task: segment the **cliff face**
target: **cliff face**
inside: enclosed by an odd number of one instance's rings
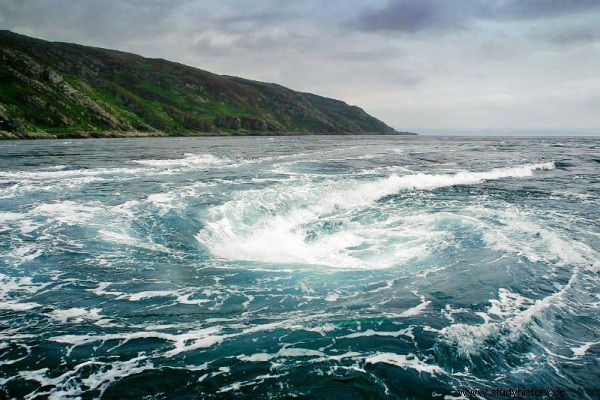
[[[0,31],[0,131],[8,132],[4,136],[35,136],[35,132],[46,132],[60,136],[116,136],[142,132],[151,135],[172,135],[212,133],[227,134],[335,133],[339,134],[372,133],[396,133],[393,129],[358,108],[340,101],[294,91],[278,85],[219,75],[161,59],[150,59],[128,53],[64,43],[49,42],[20,35],[7,31]]]

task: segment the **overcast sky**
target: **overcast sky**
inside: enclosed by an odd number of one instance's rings
[[[334,97],[359,106],[399,130],[413,130],[427,133],[447,131],[575,130],[600,128],[600,0],[209,0],[0,0],[0,28],[48,40],[72,42],[133,52],[148,57],[160,57],[219,73],[278,83],[293,89]]]

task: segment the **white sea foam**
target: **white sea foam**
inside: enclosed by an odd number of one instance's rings
[[[385,291],[392,288],[395,282],[395,280],[390,280],[385,282],[385,286],[382,286],[375,289],[369,290],[368,293],[377,293],[383,291]]]
[[[117,296],[123,295],[125,293],[118,291],[109,291],[105,290],[110,286],[114,284],[110,282],[100,282],[97,288],[93,289],[87,289],[88,291],[100,296],[108,295]]]
[[[18,222],[19,231],[23,234],[29,234],[34,231],[35,231],[40,228],[41,224],[37,223],[32,220],[28,219],[24,219],[19,221]]]
[[[207,299],[189,299],[195,294],[191,293],[186,293],[188,294],[178,294],[177,299],[177,303],[181,304],[194,305],[200,305],[208,303],[209,303],[213,300]]]
[[[33,398],[43,396],[53,400],[57,400],[67,398],[77,398],[86,391],[91,390],[99,390],[101,396],[110,384],[122,378],[132,375],[137,374],[149,369],[153,369],[154,365],[143,355],[140,355],[127,361],[114,361],[110,363],[106,363],[95,361],[86,361],[76,365],[66,372],[59,376],[51,378],[47,375],[51,375],[48,368],[38,370],[20,371],[19,376],[25,380],[37,381],[43,387],[51,387],[50,391],[37,391],[25,398]],[[95,371],[82,378],[81,375],[87,373],[83,371],[90,370]]]
[[[443,374],[445,373],[439,366],[426,363],[420,360],[413,354],[406,355],[391,353],[377,353],[376,355],[366,358],[365,362],[368,364],[384,363],[394,365],[406,369],[412,369],[417,371],[420,373],[426,373],[431,375],[438,374]]]
[[[510,317],[517,314],[533,304],[532,300],[528,299],[521,295],[511,292],[504,288],[500,288],[498,296],[500,298],[490,300],[491,305],[488,310],[488,314],[492,314],[502,318]]]
[[[217,183],[213,182],[209,183],[199,182],[195,182],[191,185],[179,186],[174,189],[169,191],[150,194],[146,199],[146,202],[152,204],[152,206],[158,209],[158,215],[163,216],[172,210],[180,210],[185,205],[187,198],[196,198],[205,192],[206,189],[216,185]]]
[[[241,361],[250,362],[264,362],[279,358],[313,357],[325,357],[324,353],[320,351],[308,349],[298,348],[282,348],[276,353],[258,353],[247,356],[243,354],[236,357]]]
[[[27,244],[19,247],[15,247],[13,250],[6,254],[6,258],[10,260],[15,260],[17,264],[33,260],[41,256],[44,252],[43,248],[39,248],[37,244]]]
[[[403,318],[415,316],[421,314],[427,307],[431,302],[425,300],[424,296],[421,296],[421,302],[420,304],[405,311],[400,314],[399,317]]]
[[[115,168],[94,168],[90,169],[55,170],[13,171],[0,171],[0,179],[20,181],[47,182],[61,180],[67,180],[88,177],[96,177],[106,175],[113,175],[122,174],[127,175],[140,173],[141,169]]]
[[[555,168],[553,163],[541,163],[508,168],[500,168],[485,172],[461,172],[454,174],[430,175],[421,173],[402,176],[395,175],[374,181],[341,183],[329,181],[325,183],[242,192],[240,197],[210,210],[206,227],[197,234],[197,239],[216,256],[227,259],[280,263],[294,263],[324,265],[341,268],[387,268],[429,254],[433,238],[442,234],[431,229],[424,229],[422,222],[411,224],[408,218],[403,221],[402,227],[391,227],[378,221],[370,225],[351,218],[353,213],[370,206],[379,199],[403,190],[427,190],[447,186],[466,184],[476,184],[487,180],[532,176],[535,171]],[[307,229],[329,219],[342,228],[318,235],[315,240],[307,240]],[[430,215],[422,215],[422,219],[429,219]]]
[[[115,167],[69,169],[63,168],[30,170],[26,171],[0,171],[0,183],[10,184],[0,190],[0,198],[15,198],[36,191],[60,191],[66,189],[74,189],[87,184],[105,181],[117,181],[128,180],[148,174],[159,175],[169,175],[210,166],[226,165],[229,160],[218,158],[209,154],[185,154],[183,159],[165,160],[134,160],[133,162],[142,166],[131,168]]]
[[[537,222],[539,218],[515,207],[509,207],[502,209],[478,207],[468,207],[465,212],[474,216],[483,229],[482,238],[491,249],[501,252],[518,254],[533,262],[542,261],[562,266],[569,265],[576,265],[593,264],[598,262],[596,252],[584,243],[571,240],[565,237],[555,230],[549,228]]]
[[[66,310],[57,309],[50,312],[50,315],[57,320],[63,323],[69,322],[74,323],[80,323],[86,320],[98,321],[103,318],[100,314],[101,308],[84,309],[86,308],[71,308]]]
[[[229,385],[223,387],[216,392],[219,393],[224,393],[232,391],[236,391],[243,387],[252,386],[259,384],[263,382],[267,379],[276,379],[287,375],[287,373],[282,374],[266,374],[257,376],[253,380],[240,382],[235,382]]]
[[[87,184],[109,180],[114,181],[131,179],[144,173],[145,168],[90,168],[92,169],[54,170],[10,171],[0,171],[0,183],[11,184],[0,190],[0,198],[13,198],[28,195],[30,192],[41,191],[49,192],[54,191],[61,191],[67,189],[74,189]],[[168,171],[157,171],[157,173],[171,173]]]
[[[156,159],[134,160],[135,163],[154,167],[165,167],[169,168],[176,167],[195,167],[202,166],[200,167],[222,164],[228,161],[228,160],[220,158],[210,154],[198,154],[186,153],[183,158],[177,159]]]
[[[5,259],[15,266],[31,261],[45,254],[52,254],[63,244],[72,249],[82,246],[78,237],[72,238],[56,234],[54,230],[63,226],[77,225],[84,226],[88,229],[99,225],[107,226],[106,220],[113,216],[111,224],[118,223],[112,210],[97,203],[82,204],[71,200],[42,203],[32,208],[26,213],[13,213],[6,220],[7,228],[11,229],[12,242],[8,252],[4,254]],[[104,216],[109,217],[100,221],[96,218]],[[36,240],[29,240],[34,234]]]
[[[454,315],[456,314],[467,313],[470,311],[469,310],[465,308],[453,308],[450,304],[446,304],[444,308],[445,309],[440,310],[441,314],[452,323],[456,322],[455,321]],[[483,314],[487,317],[487,314],[483,313]],[[478,314],[480,313],[475,313]]]
[[[333,302],[337,301],[339,297],[339,293],[334,293],[327,295],[325,298],[325,300],[329,302]]]
[[[305,233],[298,228],[301,223],[297,214],[288,218],[284,216],[274,218],[252,232],[252,226],[241,226],[243,232],[236,232],[236,228],[232,227],[230,221],[225,218],[217,222],[210,223],[207,231],[200,232],[197,237],[199,241],[207,245],[214,254],[223,258],[278,263],[300,263],[304,264],[339,265],[343,267],[357,267],[367,262],[361,262],[358,266],[355,260],[340,253],[346,248],[360,245],[364,240],[351,232],[341,232],[330,235],[314,243],[306,243],[305,238]]]
[[[2,310],[23,311],[30,310],[34,308],[41,307],[40,303],[28,301],[30,296],[40,291],[49,285],[49,283],[34,283],[31,277],[13,277],[0,273],[0,309]]]
[[[587,342],[582,345],[578,347],[572,347],[571,350],[575,356],[580,357],[584,357],[589,350],[590,350],[592,346],[595,346],[600,345],[600,342]]]
[[[40,205],[31,210],[29,215],[38,216],[43,216],[51,218],[58,223],[71,224],[79,224],[88,220],[103,210],[102,207],[86,205],[71,201],[65,201],[61,202],[49,203]]]
[[[406,310],[400,313],[392,312],[385,312],[382,314],[389,318],[406,318],[416,316],[422,314],[424,310],[426,310],[429,305],[432,301],[425,300],[425,296],[420,296],[420,300],[421,302],[417,305]],[[418,297],[418,292],[414,294]]]
[[[19,220],[25,218],[25,214],[13,212],[0,212],[0,223],[10,222]]]
[[[131,228],[132,221],[136,220],[147,205],[145,202],[133,200],[114,206],[109,206],[96,201],[83,203],[70,200],[42,203],[32,208],[26,213],[18,213],[0,214],[0,220],[5,223],[6,227],[0,222],[0,231],[9,230],[13,239],[8,252],[3,255],[11,264],[16,265],[31,261],[45,254],[54,254],[62,245],[71,249],[82,248],[84,240],[80,237],[74,237],[56,233],[56,229],[61,229],[67,226],[79,226],[92,233],[105,242],[134,247],[156,252],[171,253],[170,249],[163,245],[154,242],[152,236],[136,234]],[[32,235],[36,236],[36,241],[28,240]],[[105,260],[100,258],[97,263],[101,263]]]
[[[145,291],[141,292],[121,295],[119,298],[126,298],[131,301],[138,301],[144,299],[152,298],[156,297],[160,297],[177,296],[177,292],[173,291]]]
[[[517,294],[512,293],[505,289],[500,290],[499,299],[489,301],[492,305],[488,310],[488,314],[492,313],[503,318],[498,321],[492,321],[491,317],[484,318],[485,323],[480,325],[470,325],[461,323],[451,325],[441,330],[438,340],[455,348],[459,356],[468,359],[479,354],[486,348],[486,341],[493,336],[499,349],[503,349],[521,337],[524,331],[530,327],[534,318],[538,320],[549,307],[565,307],[564,296],[570,292],[579,278],[580,271],[577,267],[567,284],[553,294],[541,299],[533,301]]]
[[[401,190],[433,189],[441,187],[460,185],[468,185],[480,183],[485,181],[509,178],[520,178],[533,176],[535,170],[553,170],[555,167],[553,162],[524,165],[515,167],[499,168],[484,172],[459,172],[455,174],[445,174],[433,175],[421,173],[402,176],[395,175],[383,180],[365,184],[362,189],[361,199],[366,199],[372,201],[387,195],[395,193]]]
[[[363,331],[350,334],[344,336],[340,336],[339,339],[353,339],[361,337],[383,336],[394,337],[404,336],[409,337],[414,339],[413,330],[413,326],[408,328],[402,329],[398,331],[393,332],[383,331],[377,331],[370,329]]]
[[[105,342],[111,340],[115,340],[124,343],[133,340],[149,338],[154,338],[164,340],[172,343],[173,349],[164,354],[168,357],[172,357],[181,353],[209,347],[219,343],[233,335],[217,335],[220,331],[220,327],[208,327],[210,328],[198,329],[179,334],[151,331],[139,331],[131,333],[120,333],[97,335],[67,335],[57,336],[50,339],[55,342],[73,345],[68,353],[75,347],[96,342]]]
[[[190,299],[198,294],[179,290],[164,290],[146,291],[131,293],[125,293],[121,291],[109,290],[106,289],[114,283],[100,282],[97,288],[87,290],[99,296],[103,296],[107,295],[114,296],[116,299],[132,301],[134,302],[151,298],[164,297],[173,297],[177,303],[189,305],[201,305],[212,302],[213,300],[205,298],[198,298]],[[208,293],[202,293],[205,295]]]
[[[158,205],[163,206],[167,205],[175,200],[175,195],[172,193],[155,193],[157,194],[152,194],[147,197],[147,200]]]
[[[152,362],[146,360],[146,356],[142,355],[139,356],[127,361],[122,361],[112,362],[104,369],[90,375],[82,380],[82,384],[92,389],[99,389],[101,396],[108,386],[117,380],[132,375],[138,374],[146,370],[154,369],[154,366]]]
[[[41,304],[33,302],[24,302],[12,300],[6,300],[1,302],[0,303],[0,309],[4,310],[21,311],[25,311],[30,310],[34,308],[41,307]]]
[[[146,239],[147,241],[142,240],[132,237],[126,233],[110,231],[101,230],[97,232],[105,241],[128,246],[142,248],[148,250],[167,253],[171,251],[168,248],[162,245],[151,242],[147,237]]]

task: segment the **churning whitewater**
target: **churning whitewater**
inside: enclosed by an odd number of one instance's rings
[[[468,398],[467,390],[562,390],[569,399],[600,398],[600,330],[598,270],[600,266],[600,193],[598,140],[593,138],[445,138],[372,136],[318,137],[210,138],[0,142],[0,398],[354,398],[441,399]]]

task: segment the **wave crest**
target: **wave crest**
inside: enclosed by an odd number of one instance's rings
[[[401,176],[394,174],[388,177],[368,182],[331,182],[311,183],[303,182],[299,185],[248,191],[238,194],[238,198],[209,210],[206,227],[196,235],[197,240],[204,245],[215,255],[224,259],[278,263],[316,264],[344,268],[388,268],[428,254],[431,240],[441,233],[426,228],[423,220],[431,221],[427,215],[403,221],[402,227],[395,226],[379,215],[369,215],[366,221],[352,215],[366,209],[381,198],[407,190],[429,190],[447,186],[477,184],[485,181],[514,177],[529,177],[537,170],[549,170],[554,168],[554,164],[549,162],[505,168],[499,168],[483,172],[463,172],[433,175],[420,173]]]

